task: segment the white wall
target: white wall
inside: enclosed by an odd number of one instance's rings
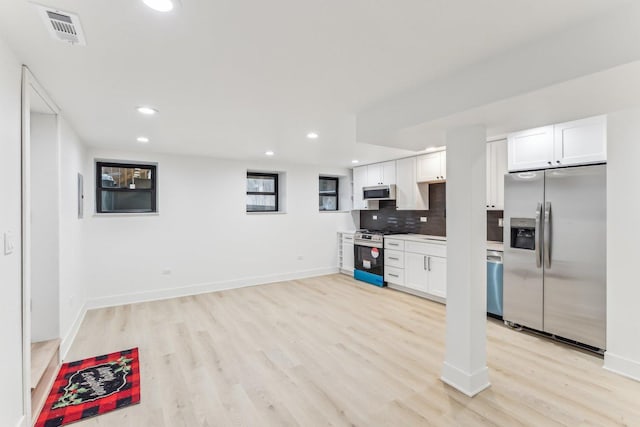
[[[85,148],[72,128],[62,116],[60,123],[60,181],[59,248],[59,277],[60,287],[59,292],[60,310],[59,317],[61,344],[61,354],[65,355],[69,348],[82,319],[87,292],[87,283],[83,260],[84,250],[84,232],[85,220],[77,217],[77,174],[84,172],[85,188],[85,195],[92,190],[89,185],[89,177],[84,170],[86,166],[86,157]],[[85,203],[85,215],[90,214]]]
[[[57,115],[31,113],[31,120],[31,263],[32,267],[31,282],[31,301],[32,305],[31,328],[31,341],[36,342],[59,338],[59,314],[60,310],[59,299],[59,231],[58,227],[59,213],[59,198],[58,183],[59,165]]]
[[[638,163],[640,156],[640,109],[613,113],[608,116],[607,210],[607,350],[605,356],[605,368],[636,379],[640,381],[640,311],[638,305],[640,298],[640,286],[638,276],[638,243],[640,239],[640,230],[637,225],[640,214]]]
[[[2,39],[0,38],[0,220],[0,286],[2,294],[2,308],[0,312],[0,341],[2,348],[0,355],[0,376],[2,383],[0,390],[0,426],[16,427],[23,415],[22,382],[22,364],[21,297],[20,268],[21,246],[19,241],[21,222],[20,196],[21,192],[21,156],[20,152],[21,122],[21,66]],[[8,231],[13,232],[16,242],[14,254],[5,257],[2,242],[2,234]]]
[[[86,241],[86,269],[92,273],[88,281],[90,306],[117,304],[130,301],[157,298],[329,273],[337,271],[337,229],[354,229],[353,217],[350,212],[322,213],[318,212],[318,178],[319,174],[348,175],[349,170],[301,165],[278,164],[274,161],[251,163],[202,157],[98,151],[89,152],[85,185],[87,197]],[[94,185],[94,162],[95,158],[105,159],[158,162],[158,201],[159,215],[126,216],[95,216]],[[253,170],[286,172],[286,214],[246,214],[245,207],[247,169]],[[172,274],[162,274],[163,270],[170,270]]]

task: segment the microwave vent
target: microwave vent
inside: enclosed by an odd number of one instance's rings
[[[80,21],[78,16],[72,13],[66,12],[38,4],[34,4],[38,10],[50,34],[57,40],[65,42],[74,45],[85,46],[86,42]]]

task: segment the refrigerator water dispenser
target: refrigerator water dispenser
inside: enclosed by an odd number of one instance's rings
[[[535,250],[535,220],[528,218],[511,218],[510,222],[511,232],[510,244],[511,248],[531,250]]]

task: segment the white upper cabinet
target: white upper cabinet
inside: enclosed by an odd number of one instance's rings
[[[554,132],[553,125],[539,128],[513,133],[508,136],[508,171],[540,169],[551,166],[554,150]]]
[[[606,116],[599,116],[560,124],[554,126],[554,136],[555,146],[554,160],[557,166],[562,166],[578,164],[596,163],[606,161],[607,139],[607,125]]]
[[[398,210],[428,210],[428,185],[416,183],[416,157],[409,158],[401,159],[396,161],[396,206]]]
[[[379,163],[366,166],[367,168],[367,186],[386,185],[396,184],[396,161],[389,161],[387,162]]]
[[[416,174],[416,182],[438,182],[446,180],[446,151],[436,152],[422,155],[417,157]]]
[[[487,186],[486,207],[490,210],[504,210],[504,176],[507,171],[507,140],[499,140],[487,143],[486,151],[487,165]]]
[[[376,210],[380,207],[378,201],[367,201],[363,199],[363,187],[368,186],[368,166],[361,166],[353,169],[353,210]]]
[[[606,116],[599,116],[510,134],[508,138],[508,171],[528,170],[603,162],[606,162],[607,128]]]

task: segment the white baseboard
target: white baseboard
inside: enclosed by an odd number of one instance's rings
[[[461,370],[446,362],[444,363],[441,380],[466,395],[472,397],[479,393],[490,386],[487,366],[470,374]]]
[[[140,292],[94,298],[87,301],[85,310],[117,306],[129,304],[153,301],[200,294],[279,282],[306,278],[338,273],[338,267],[328,267],[274,275],[245,278],[234,280],[191,285],[181,287]]]
[[[27,417],[23,415],[19,420],[17,424],[16,423],[16,427],[27,427],[27,421],[26,423]]]
[[[82,306],[77,315],[71,327],[67,333],[62,339],[60,345],[60,359],[64,360],[75,338],[84,319],[85,315],[87,311],[87,303],[85,302]]]
[[[640,362],[632,360],[613,354],[609,351],[606,351],[604,357],[604,369],[608,370],[615,373],[632,379],[640,382]]]

